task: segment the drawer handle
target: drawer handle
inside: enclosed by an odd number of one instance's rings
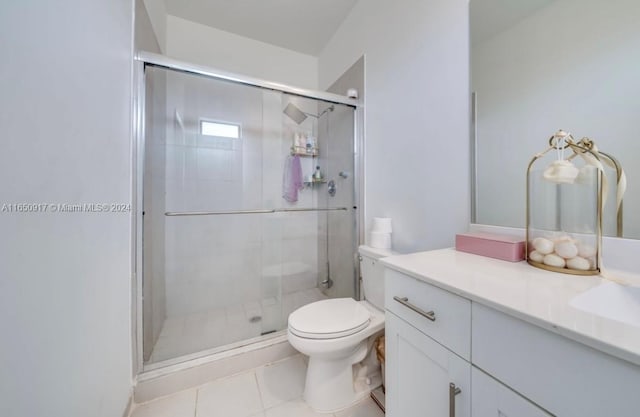
[[[402,297],[394,296],[393,299],[403,305],[421,315],[431,321],[435,322],[436,318],[434,310],[427,312],[416,306],[408,302],[408,297]]]
[[[450,417],[455,417],[456,413],[455,408],[455,396],[461,393],[461,389],[454,384],[455,383],[450,383],[449,386],[449,399]]]

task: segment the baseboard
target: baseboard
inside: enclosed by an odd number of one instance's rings
[[[261,343],[233,351],[215,355],[162,369],[140,374],[134,389],[134,403],[140,403],[148,401],[180,391],[198,386],[219,378],[232,375],[274,362],[298,354],[298,353],[288,342],[285,335],[265,344]]]

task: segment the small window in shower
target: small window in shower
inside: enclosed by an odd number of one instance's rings
[[[200,131],[201,135],[208,136],[227,138],[240,139],[240,125],[236,124],[210,121],[204,120],[200,120]]]

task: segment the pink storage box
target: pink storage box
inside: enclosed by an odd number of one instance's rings
[[[466,234],[456,234],[456,250],[503,260],[514,262],[518,262],[525,259],[525,242],[524,238],[484,233],[466,233]]]

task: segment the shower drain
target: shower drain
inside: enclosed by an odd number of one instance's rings
[[[261,321],[262,319],[262,317],[260,316],[252,316],[249,320],[250,323],[256,323]]]

